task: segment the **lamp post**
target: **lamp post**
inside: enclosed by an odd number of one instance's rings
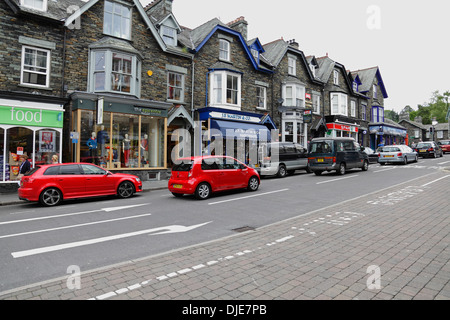
[[[433,125],[432,130],[432,141],[436,141],[435,138],[435,127],[438,123],[438,121],[436,121],[436,117],[435,116],[432,120],[432,127]]]

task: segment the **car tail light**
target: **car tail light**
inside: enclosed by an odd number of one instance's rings
[[[380,153],[377,153],[377,157],[380,157]]]
[[[402,156],[402,153],[398,153],[397,156],[400,157]]]
[[[434,151],[434,147],[433,149],[432,147],[427,150],[429,151]]]
[[[332,159],[334,164],[335,162],[336,164],[336,157],[333,157]]]

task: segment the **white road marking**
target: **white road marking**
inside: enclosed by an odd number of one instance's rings
[[[372,172],[376,173],[390,170],[396,169],[396,167],[391,167],[393,168],[388,168],[380,170],[374,171]]]
[[[213,205],[227,202],[236,201],[249,198],[257,197],[265,195],[270,194],[281,192],[289,190],[290,189],[283,189],[279,190],[268,192],[242,197],[236,198],[220,201],[208,203],[208,205]]]
[[[350,175],[352,176],[348,176],[340,178],[333,179],[319,182],[315,183],[317,184],[321,184],[337,181],[345,179],[347,179],[359,176],[360,175]]]
[[[146,216],[150,216],[152,214],[148,213],[150,214],[145,214],[132,216],[113,219],[99,221],[87,223],[72,225],[62,227],[58,227],[46,229],[32,231],[19,233],[0,236],[0,239],[24,235],[46,232],[59,230],[72,228],[90,225],[105,223],[117,221],[130,219],[142,217]]]
[[[437,163],[440,165],[448,163],[450,163],[450,161],[444,161],[446,162]]]
[[[108,241],[116,240],[130,237],[149,233],[150,234],[164,234],[166,230],[178,230],[178,232],[184,232],[192,230],[203,226],[210,223],[212,221],[200,224],[187,227],[177,225],[160,227],[122,234],[92,239],[50,246],[21,251],[10,253],[15,258],[19,258],[39,254],[83,246],[100,243]],[[158,231],[162,232],[156,233]]]
[[[16,223],[33,221],[49,219],[53,218],[57,218],[76,215],[98,212],[104,211],[109,212],[141,206],[147,205],[149,204],[140,204],[136,205],[122,206],[118,207],[104,208],[95,210],[79,212],[66,214],[48,216],[44,217],[40,217],[32,218],[17,220],[2,222],[0,222],[0,225],[3,225]]]
[[[421,186],[423,187],[427,186],[436,182],[443,179],[450,177],[450,175],[449,175],[442,177],[438,179],[434,180],[423,185]]]

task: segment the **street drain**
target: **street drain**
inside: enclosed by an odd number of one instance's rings
[[[254,227],[246,226],[242,227],[241,227],[233,229],[231,230],[239,233],[250,231],[254,231],[255,229]]]

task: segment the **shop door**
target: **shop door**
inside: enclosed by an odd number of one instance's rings
[[[33,152],[33,131],[27,128],[21,127],[15,127],[7,130],[6,133],[7,137],[6,148],[6,157],[5,161],[6,165],[5,172],[5,178],[9,176],[9,179],[5,179],[5,181],[18,181],[18,170],[21,164],[19,159],[20,155],[26,155],[30,158],[30,161],[33,168],[35,164],[34,159],[31,159]]]

